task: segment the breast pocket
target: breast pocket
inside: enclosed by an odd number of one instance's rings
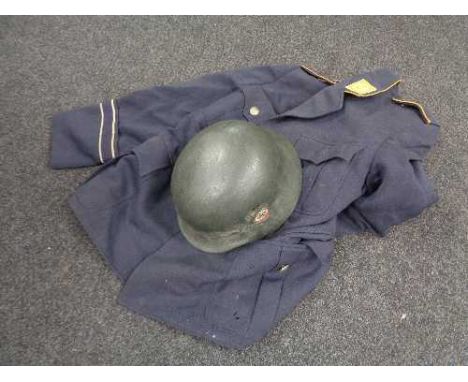
[[[344,181],[350,169],[350,164],[354,156],[362,149],[362,145],[354,142],[340,143],[331,143],[320,141],[306,137],[300,137],[295,143],[295,147],[301,160],[303,172],[303,190],[299,201],[296,210],[304,212],[311,215],[318,215],[326,212],[333,204],[338,195],[340,190],[344,185]]]

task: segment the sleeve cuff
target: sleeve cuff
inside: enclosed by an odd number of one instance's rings
[[[51,155],[50,160],[50,167],[57,169],[90,166],[103,163],[117,156],[118,120],[117,106],[115,100],[79,109],[57,114],[52,119]]]

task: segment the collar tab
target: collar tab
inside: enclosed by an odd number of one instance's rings
[[[389,90],[400,83],[401,81],[397,73],[386,69],[381,69],[371,72],[363,73],[362,75],[354,76],[349,79],[344,81],[344,93],[359,97],[369,97],[380,94]]]

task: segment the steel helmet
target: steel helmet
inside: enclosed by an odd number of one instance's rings
[[[300,195],[302,183],[302,174],[300,160],[292,144],[282,135],[266,128],[240,120],[225,120],[207,127],[193,137],[182,150],[175,163],[171,179],[171,192],[182,234],[193,246],[203,251],[213,253],[222,253],[259,239],[275,231],[286,221],[293,211]]]

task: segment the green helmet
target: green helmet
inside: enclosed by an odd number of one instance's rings
[[[204,129],[190,140],[176,160],[171,179],[171,191],[181,232],[193,246],[205,252],[216,253],[225,252],[261,238],[278,229],[290,216],[296,205],[301,191],[302,175],[300,160],[292,144],[283,136],[271,130],[241,120],[226,120],[214,124]]]

